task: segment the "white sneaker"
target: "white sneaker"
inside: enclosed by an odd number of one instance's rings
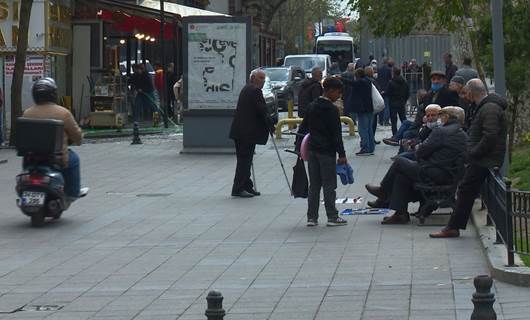
[[[79,194],[79,198],[85,197],[88,193],[90,189],[87,187],[83,187],[82,189],[81,187]]]

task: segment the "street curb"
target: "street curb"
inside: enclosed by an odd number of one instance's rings
[[[496,237],[495,232],[495,228],[492,226],[486,226],[486,211],[480,209],[476,204],[473,209],[471,218],[472,218],[474,227],[478,237],[481,242],[483,249],[487,259],[487,264],[492,277],[497,280],[518,286],[525,287],[530,287],[530,267],[526,267],[517,254],[514,255],[516,267],[507,267],[507,251],[504,244],[495,244]]]

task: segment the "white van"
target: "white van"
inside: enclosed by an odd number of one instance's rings
[[[323,79],[330,75],[331,63],[331,59],[330,55],[326,54],[303,54],[301,55],[289,55],[284,58],[284,66],[297,66],[303,69],[309,78],[311,77],[311,72],[314,67],[320,67],[323,73]]]

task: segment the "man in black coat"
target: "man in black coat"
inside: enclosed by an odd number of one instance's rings
[[[268,114],[265,99],[264,101],[262,90],[266,76],[263,70],[257,69],[251,72],[249,83],[244,87],[240,93],[234,118],[231,127],[229,137],[234,140],[236,151],[237,163],[232,192],[232,196],[239,197],[253,197],[261,194],[254,190],[253,184],[251,178],[251,166],[256,144],[266,145],[269,133],[274,129],[272,122]]]
[[[301,89],[299,93],[298,102],[298,117],[304,118],[307,107],[315,100],[322,95],[323,89],[321,84],[322,76],[322,70],[318,67],[314,67],[311,73],[312,77],[304,80],[301,85]]]
[[[487,90],[480,79],[471,79],[465,87],[473,103],[477,106],[470,126],[467,132],[469,136],[468,143],[469,155],[468,162],[463,179],[458,188],[455,209],[447,226],[438,232],[429,235],[434,238],[460,237],[459,229],[465,229],[475,200],[479,194],[481,187],[489,173],[489,169],[495,167],[501,167],[503,163],[506,149],[507,125],[505,110],[507,106],[506,100],[494,94],[488,95]]]
[[[395,135],[397,131],[397,118],[399,115],[400,122],[403,123],[406,119],[406,104],[408,99],[410,95],[410,90],[408,85],[405,79],[401,75],[401,70],[398,68],[393,68],[393,78],[390,80],[387,91],[386,93],[389,99],[390,113],[390,117],[392,129],[392,134]]]
[[[419,200],[417,193],[414,189],[414,183],[419,182],[421,167],[424,162],[434,166],[423,172],[437,184],[448,184],[451,177],[447,175],[447,171],[451,171],[458,163],[459,159],[465,156],[467,148],[465,143],[466,135],[462,129],[458,119],[459,115],[454,109],[442,109],[440,118],[444,126],[433,129],[427,139],[416,147],[416,157],[419,161],[413,161],[400,156],[396,159],[382,180],[379,186],[367,184],[366,189],[372,194],[378,197],[377,203],[388,203],[390,209],[396,210],[395,214],[383,220],[381,224],[399,224],[408,223],[410,219],[407,209],[409,200]]]

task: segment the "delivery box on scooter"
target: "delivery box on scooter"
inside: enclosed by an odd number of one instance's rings
[[[17,150],[20,156],[29,153],[40,154],[45,155],[61,153],[62,149],[64,130],[64,124],[62,120],[48,119],[41,119],[18,117],[16,124],[16,135],[15,140]]]

